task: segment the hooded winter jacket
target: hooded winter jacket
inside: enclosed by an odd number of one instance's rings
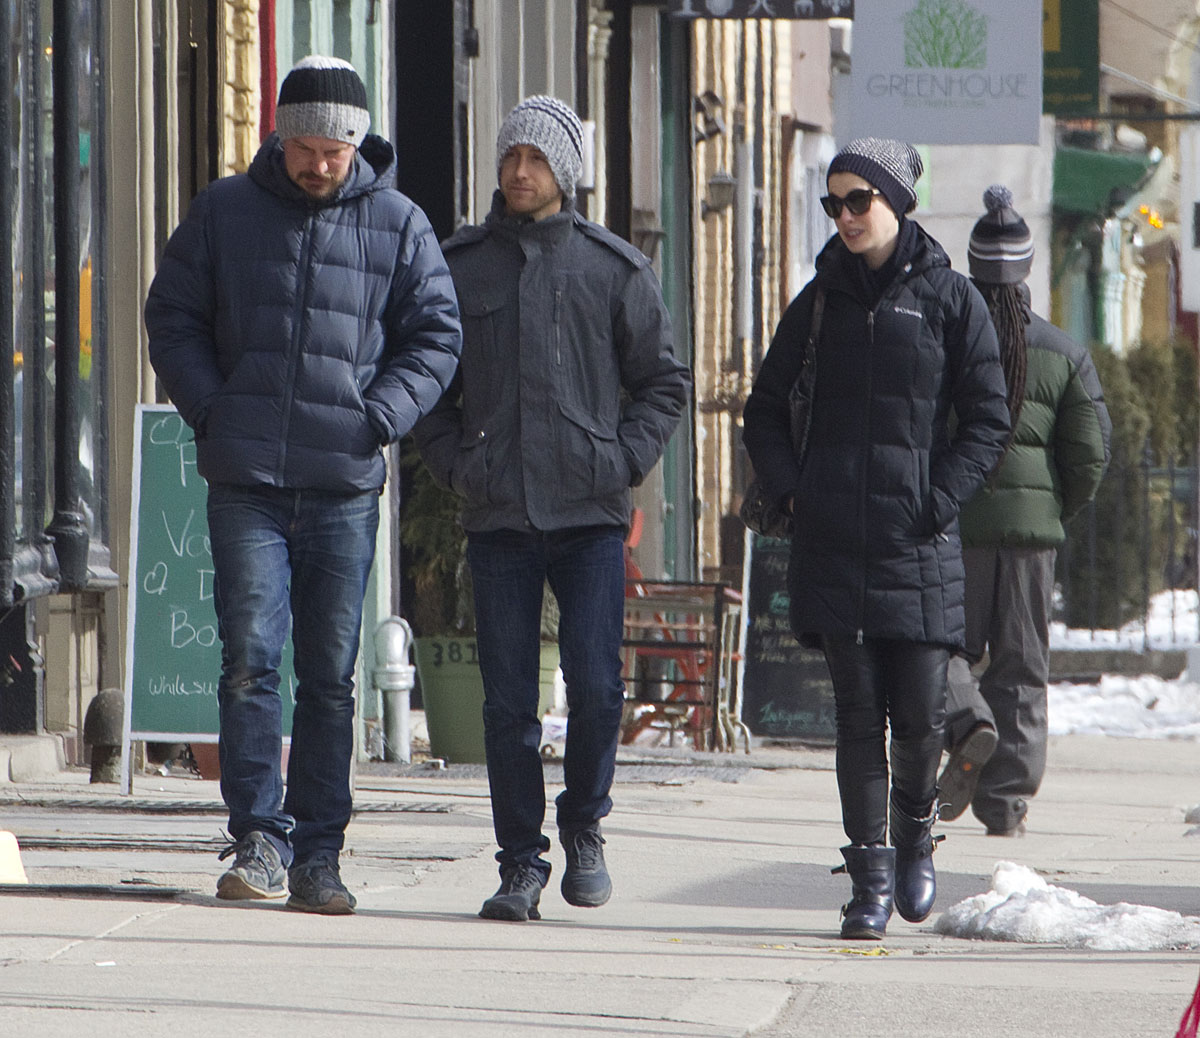
[[[964,638],[964,576],[957,520],[960,507],[982,484],[1001,454],[1010,427],[997,341],[983,298],[965,277],[951,271],[944,250],[911,220],[901,221],[894,276],[874,302],[864,262],[833,237],[817,259],[817,274],[784,313],[744,410],[744,440],[757,475],[778,501],[792,494],[794,525],[788,580],[791,626],[803,643],[815,646],[820,635],[894,639],[959,647]],[[813,411],[806,456],[801,468],[791,446],[787,400],[807,337],[816,285],[825,289],[825,312],[817,346]],[[952,406],[957,416],[956,433],[949,434],[948,419]]]
[[[437,481],[463,497],[463,527],[474,532],[502,529],[554,530],[593,525],[628,525],[631,487],[639,484],[660,456],[684,409],[690,380],[688,369],[673,356],[671,322],[647,257],[606,229],[583,218],[569,203],[559,212],[538,221],[505,215],[503,196],[498,191],[485,224],[462,229],[443,244],[465,321],[461,372],[440,405],[413,430],[423,459]]]
[[[389,142],[370,134],[363,140],[345,183],[330,199],[315,203],[287,176],[281,142],[274,133],[264,142],[247,173],[217,180],[200,193],[169,241],[150,290],[145,310],[151,361],[173,403],[196,434],[198,472],[211,482],[350,492],[381,488],[386,477],[382,446],[407,433],[420,416],[431,409],[453,377],[462,343],[453,285],[432,229],[421,209],[394,188],[395,154]]]
[[[998,469],[964,507],[960,522],[964,547],[1050,548],[1060,546],[1066,538],[1063,524],[1094,498],[1109,459],[1111,423],[1094,363],[1086,348],[1044,319],[1032,314],[1026,330],[1027,364],[1024,398],[1010,445]]]

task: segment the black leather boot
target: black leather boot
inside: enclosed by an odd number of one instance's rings
[[[852,898],[842,909],[841,938],[846,939],[880,940],[884,937],[887,923],[892,913],[896,855],[895,848],[878,845],[872,846],[851,845],[841,848],[845,864],[830,871],[835,873],[846,872],[852,880]]]
[[[945,837],[932,835],[932,828],[938,816],[935,804],[931,804],[923,817],[916,817],[900,807],[894,795],[891,799],[891,840],[896,852],[894,901],[896,909],[904,920],[911,922],[923,922],[931,913],[936,896],[936,877],[932,857],[936,844]]]

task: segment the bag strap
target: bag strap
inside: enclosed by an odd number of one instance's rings
[[[809,336],[806,346],[806,351],[811,351],[819,340],[825,304],[825,293],[822,286],[816,286],[812,314],[810,322]]]

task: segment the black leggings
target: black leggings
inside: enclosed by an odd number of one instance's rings
[[[859,645],[853,637],[823,636],[822,643],[834,688],[837,736],[836,767],[845,833],[853,844],[886,843],[889,788],[889,770],[884,738],[889,720],[891,725],[891,792],[899,808],[915,818],[926,817],[932,810],[943,743],[948,650],[941,646],[914,642],[869,638]]]

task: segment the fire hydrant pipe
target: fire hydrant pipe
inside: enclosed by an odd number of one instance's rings
[[[404,619],[392,616],[385,619],[378,624],[374,635],[375,651],[374,685],[382,698],[384,719],[384,760],[411,763],[410,695],[415,679],[415,669],[409,662],[413,635],[410,627]]]

